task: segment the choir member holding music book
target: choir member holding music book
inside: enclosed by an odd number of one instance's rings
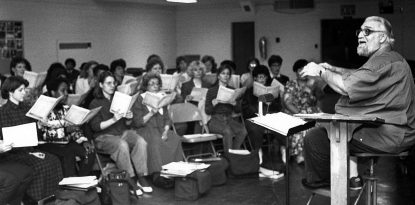
[[[142,86],[143,92],[135,103],[132,108],[133,118],[132,126],[140,136],[144,138],[147,143],[148,149],[147,148],[148,158],[147,164],[148,166],[148,173],[153,175],[153,180],[157,181],[162,178],[159,178],[162,165],[170,162],[182,160],[182,150],[180,137],[178,136],[170,129],[171,123],[168,112],[167,104],[160,108],[155,108],[149,105],[145,104],[144,100],[147,95],[152,95],[161,92],[162,83],[163,83],[159,75],[154,73],[147,73],[143,78],[143,82]]]
[[[147,167],[147,142],[135,131],[130,129],[133,116],[133,112],[129,110],[127,104],[127,109],[123,110],[114,107],[111,101],[116,100],[115,92],[116,86],[114,75],[108,71],[104,71],[98,78],[98,84],[94,92],[94,97],[89,107],[91,110],[99,107],[102,107],[97,114],[91,120],[89,124],[94,134],[95,147],[97,152],[110,155],[111,158],[119,169],[126,170],[130,177],[129,179],[135,186],[135,195],[141,195],[142,191],[147,192],[152,192],[152,188],[149,186],[144,177],[149,173]],[[127,103],[136,102],[128,99]],[[113,107],[113,111],[109,110]],[[126,95],[121,93],[119,94]]]
[[[42,118],[38,123],[42,134],[41,138],[43,143],[39,145],[39,149],[40,149],[58,156],[61,160],[63,171],[65,177],[79,175],[88,175],[91,170],[93,164],[93,160],[89,160],[89,158],[93,159],[93,149],[91,144],[85,136],[83,132],[80,128],[81,122],[76,125],[68,122],[67,118],[71,118],[72,113],[68,113],[69,106],[64,104],[68,95],[69,83],[67,79],[63,77],[59,77],[49,81],[46,86],[48,91],[44,94],[53,99],[58,99],[51,110],[47,115],[46,118]],[[79,172],[76,171],[76,157],[80,157],[81,161],[79,164]],[[31,110],[38,104],[43,104],[40,97]],[[77,117],[82,117],[79,113]]]
[[[242,103],[242,113],[245,120],[245,125],[248,132],[248,136],[253,144],[254,149],[260,149],[262,145],[263,141],[263,136],[266,130],[266,128],[257,125],[246,119],[256,117],[263,114],[281,112],[281,105],[279,100],[274,97],[279,95],[274,95],[272,89],[271,92],[266,92],[266,89],[269,88],[272,80],[269,71],[267,67],[263,65],[258,65],[253,69],[252,73],[253,81],[254,79],[253,87],[248,88],[244,95]],[[258,97],[267,94],[271,93],[274,98],[272,98],[267,102],[260,102]],[[285,140],[279,137],[273,133],[273,134],[280,143],[285,143]],[[260,86],[265,89],[258,92],[256,92],[256,86]]]
[[[34,147],[24,147],[22,148],[13,148],[1,155],[1,162],[17,162],[28,166],[33,169],[33,179],[26,192],[29,199],[34,202],[53,194],[57,188],[59,182],[62,178],[62,171],[60,163],[57,157],[48,153],[43,153]],[[23,102],[28,84],[26,80],[18,76],[12,76],[4,81],[0,91],[4,99],[8,99],[7,103],[0,108],[0,127],[5,128],[34,122],[33,119],[25,116],[30,107]],[[1,131],[0,139],[2,139],[4,133]],[[19,135],[19,133],[15,133],[12,135]]]
[[[189,66],[188,70],[191,78],[192,79],[182,84],[181,91],[181,95],[183,99],[187,102],[189,102],[197,106],[201,112],[203,119],[204,117],[204,122],[207,122],[209,118],[206,114],[204,110],[205,106],[205,102],[206,96],[208,89],[211,85],[203,79],[205,72],[205,65],[200,61],[192,61]],[[188,134],[199,133],[199,130],[201,130],[201,126],[194,122],[189,122],[180,126],[176,126],[181,134],[183,129],[187,131],[182,134]]]
[[[29,88],[36,88],[42,85],[46,78],[47,74],[46,72],[37,73],[35,72],[29,71],[25,71],[23,77],[25,79],[29,82]]]
[[[211,115],[211,118],[208,124],[209,130],[213,133],[223,134],[223,143],[225,152],[228,152],[229,149],[240,149],[241,144],[242,145],[247,134],[247,132],[243,124],[239,122],[232,118],[232,113],[240,111],[240,107],[238,108],[236,100],[238,100],[239,96],[243,94],[243,89],[232,90],[228,85],[232,72],[230,68],[222,66],[218,69],[217,76],[217,83],[213,87],[209,88],[206,98],[206,103],[205,110],[206,114]]]

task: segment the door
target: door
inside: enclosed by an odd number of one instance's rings
[[[247,62],[250,58],[255,57],[255,27],[254,22],[236,22],[232,24],[232,58],[236,65],[236,74],[241,74],[246,72]]]
[[[321,32],[322,52],[322,60],[336,66],[348,68],[357,68],[364,64],[367,59],[366,57],[362,57],[358,56],[356,50],[358,43],[356,33],[355,31],[360,28],[365,19],[334,19],[322,20],[321,22],[322,34]]]

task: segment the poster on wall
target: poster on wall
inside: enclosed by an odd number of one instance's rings
[[[23,23],[20,21],[1,21],[0,19],[0,59],[10,59],[16,56],[22,56],[23,58]]]

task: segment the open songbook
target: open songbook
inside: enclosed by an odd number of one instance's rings
[[[253,92],[254,96],[258,97],[265,94],[272,94],[276,99],[279,95],[279,90],[278,86],[265,86],[257,82],[254,82],[253,87]]]
[[[246,88],[238,88],[234,90],[223,86],[219,86],[219,87],[216,99],[223,103],[231,103],[236,101],[236,99],[243,95],[244,91],[245,93]]]
[[[201,100],[206,98],[206,96],[208,89],[206,88],[198,88],[194,87],[191,92],[190,95],[191,97],[192,95],[192,101],[197,101],[197,102],[201,101]]]
[[[25,79],[29,82],[29,88],[35,88],[41,86],[45,80],[47,75],[47,73],[45,72],[38,73],[30,71],[25,71],[23,77]]]
[[[124,75],[123,80],[121,84],[122,85],[130,83],[134,81],[137,81],[136,77],[129,75]]]
[[[232,74],[230,78],[229,84],[228,85],[234,88],[240,88],[240,76],[238,75]]]
[[[169,104],[175,99],[176,93],[171,93],[167,94],[163,92],[155,93],[150,92],[146,92],[144,97],[143,100],[143,104],[147,105],[155,109],[158,109],[163,107]]]
[[[87,122],[91,119],[100,111],[101,107],[102,106],[90,110],[74,105],[72,105],[65,116],[64,120],[65,120],[70,123],[76,125],[81,125]]]
[[[180,75],[172,75],[166,74],[162,74],[160,75],[162,82],[162,89],[165,90],[174,90],[176,87],[179,81]]]
[[[31,122],[33,123],[23,124],[19,125],[10,127],[4,127],[2,128],[3,140],[4,144],[13,144],[13,147],[23,147],[38,146],[38,140],[36,122]]]
[[[132,96],[116,91],[113,97],[113,99],[110,108],[110,112],[113,113],[117,113],[115,112],[122,113],[124,117],[125,117],[127,113],[131,108],[137,99],[139,95],[139,93],[136,93],[136,94]]]
[[[137,91],[138,83],[139,85],[138,81],[134,80],[135,81],[129,81],[128,83],[124,84],[121,85],[117,87],[117,91],[121,92],[122,93],[129,95],[136,93]]]
[[[291,134],[305,130],[310,128],[314,126],[315,122],[313,121],[307,122],[298,117],[296,117],[280,112],[278,113],[274,113],[247,119],[254,123],[261,126],[281,134],[286,136]]]
[[[62,96],[58,98],[49,97],[44,95],[41,95],[37,100],[33,106],[31,108],[26,114],[27,117],[29,117],[42,121],[46,121],[49,114],[61,100],[64,97]]]

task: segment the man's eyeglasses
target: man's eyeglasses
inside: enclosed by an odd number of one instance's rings
[[[356,36],[359,36],[360,32],[364,32],[363,33],[364,36],[368,36],[372,34],[372,33],[379,32],[384,32],[386,31],[381,31],[366,29],[357,29],[356,32]]]

